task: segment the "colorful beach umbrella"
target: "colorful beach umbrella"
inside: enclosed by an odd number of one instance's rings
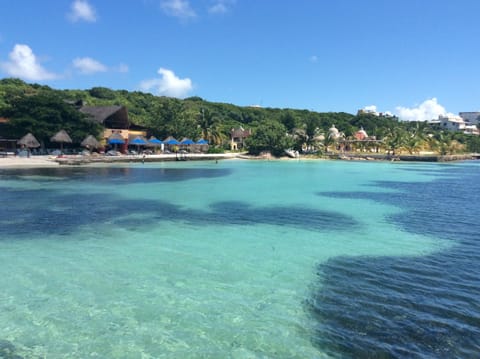
[[[208,141],[204,139],[201,139],[197,141],[196,144],[201,145],[207,145],[208,143]]]

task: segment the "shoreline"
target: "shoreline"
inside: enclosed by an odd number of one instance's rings
[[[131,163],[181,161],[197,161],[214,160],[233,159],[238,158],[239,153],[229,153],[227,154],[171,154],[149,155],[144,156],[138,155],[106,156],[89,156],[77,155],[54,157],[49,155],[41,156],[22,157],[10,156],[0,158],[0,169],[5,168],[55,168],[61,166],[87,166],[93,164]]]
[[[102,156],[85,156],[79,155],[56,157],[48,156],[41,156],[21,157],[9,156],[0,158],[0,169],[5,168],[53,168],[61,166],[87,166],[93,164],[134,163],[157,162],[180,161],[202,161],[232,159],[257,160],[319,160],[366,161],[414,162],[446,162],[470,160],[480,160],[480,154],[476,153],[457,155],[398,155],[392,156],[384,154],[357,154],[353,153],[343,154],[331,154],[323,157],[301,156],[297,158],[293,158],[285,157],[277,158],[270,156],[251,156],[244,153],[225,153],[223,154],[170,154],[148,155],[144,157],[140,155]]]

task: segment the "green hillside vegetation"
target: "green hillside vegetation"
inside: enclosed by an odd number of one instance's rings
[[[90,106],[122,105],[127,108],[131,122],[148,129],[148,133],[161,139],[171,135],[179,139],[186,137],[194,139],[205,138],[217,149],[228,149],[231,129],[241,127],[252,129],[254,134],[246,141],[252,154],[268,149],[275,154],[281,154],[283,148],[290,147],[300,150],[305,143],[322,151],[326,148],[332,149],[336,146],[328,137],[328,130],[333,124],[349,139],[361,127],[378,139],[384,140],[383,150],[397,152],[402,151],[413,153],[428,149],[443,153],[451,153],[464,151],[480,152],[480,143],[477,136],[468,136],[458,133],[442,132],[437,129],[433,129],[425,123],[412,123],[399,121],[395,118],[363,114],[357,115],[341,112],[315,112],[306,110],[248,107],[242,107],[231,104],[210,102],[198,97],[190,97],[183,100],[173,98],[156,96],[138,91],[114,90],[103,87],[95,87],[88,90],[58,90],[42,85],[26,83],[18,79],[2,79],[0,83],[0,117],[8,118],[9,122],[0,126],[0,138],[18,138],[31,131],[39,140],[47,144],[51,136],[61,129],[65,129],[77,144],[88,134],[100,136],[102,127],[88,120],[73,106],[80,101]],[[320,134],[324,134],[324,139],[320,141]]]

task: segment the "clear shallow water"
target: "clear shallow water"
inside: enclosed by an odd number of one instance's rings
[[[222,161],[218,164],[207,162],[140,164],[102,168],[72,168],[0,171],[0,274],[0,324],[0,352],[10,350],[23,357],[87,357],[150,358],[167,357],[300,358],[386,356],[413,353],[427,357],[437,350],[451,350],[461,344],[467,354],[478,348],[476,341],[457,339],[478,332],[479,309],[474,301],[478,284],[469,262],[478,254],[477,223],[462,215],[460,226],[451,209],[466,208],[471,216],[476,208],[468,197],[479,176],[477,164],[431,165],[410,165],[383,163]],[[446,341],[440,340],[430,322],[455,321],[463,328]],[[446,261],[451,268],[463,267],[457,274],[445,273]],[[451,317],[453,300],[463,315]],[[416,328],[422,328],[433,335],[419,335]],[[454,284],[462,287],[460,295]],[[417,285],[424,290],[416,294]]]

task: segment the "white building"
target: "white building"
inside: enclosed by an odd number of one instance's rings
[[[479,131],[476,125],[470,123],[465,121],[462,117],[458,116],[446,115],[439,115],[438,120],[431,121],[433,123],[437,123],[441,129],[452,131],[458,131],[462,132],[466,134],[472,134],[479,135]]]

